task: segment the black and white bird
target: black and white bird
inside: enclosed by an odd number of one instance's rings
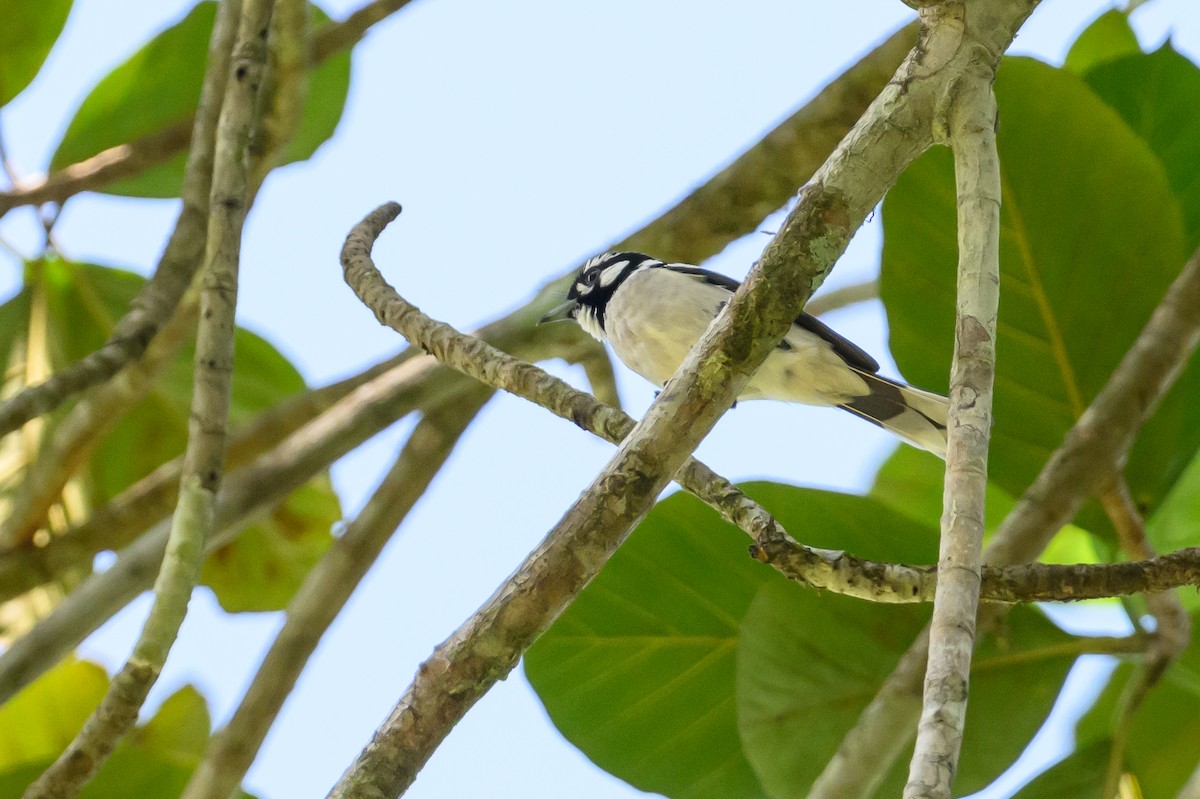
[[[664,262],[636,252],[611,252],[593,257],[582,266],[563,304],[543,316],[541,322],[572,319],[597,340],[608,342],[623,364],[655,385],[664,386],[740,285],[735,279],[693,266]],[[738,400],[769,399],[842,408],[885,429],[909,443],[945,458],[948,399],[878,375],[879,364],[867,353],[808,313],[802,313],[777,347],[746,385]]]

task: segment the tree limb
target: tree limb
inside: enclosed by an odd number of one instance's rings
[[[949,425],[937,585],[930,628],[929,659],[925,677],[923,709],[904,799],[949,799],[960,752],[967,705],[971,658],[975,642],[975,622],[980,592],[988,449],[992,419],[997,306],[999,297],[1000,168],[995,139],[996,106],[991,87],[1001,55],[977,44],[965,28],[965,7],[959,4],[942,4],[921,14],[929,26],[929,36],[959,38],[959,48],[975,50],[972,67],[947,88],[948,120],[934,120],[934,124],[947,124],[955,162],[959,255],[954,355],[951,368]]]

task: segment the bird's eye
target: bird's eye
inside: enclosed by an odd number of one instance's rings
[[[585,275],[585,281],[590,285],[595,283],[599,275],[599,270],[593,270]]]

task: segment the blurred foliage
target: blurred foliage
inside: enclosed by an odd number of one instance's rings
[[[108,677],[100,665],[68,658],[27,687],[0,708],[0,799],[19,799],[27,787],[71,742],[107,689]],[[193,687],[187,685],[165,700],[153,718],[131,731],[93,780],[78,794],[83,799],[176,799],[200,760],[212,726],[205,700]],[[238,797],[253,799],[250,795],[239,791]]]
[[[0,0],[0,67],[0,106],[5,105],[16,96],[34,79],[63,29],[72,5],[71,0],[50,0],[34,3],[23,0]]]
[[[0,307],[0,368],[17,384],[57,370],[94,351],[106,340],[145,279],[123,270],[57,260],[29,263],[23,291]],[[205,566],[201,579],[212,587],[226,610],[270,610],[284,607],[309,569],[332,542],[332,527],[341,517],[340,505],[326,476],[319,476],[290,495],[286,501],[254,524],[249,534],[219,549]],[[194,347],[190,340],[178,353],[144,399],[134,406],[99,443],[82,474],[87,507],[98,507],[184,450],[191,399]],[[236,333],[236,360],[230,412],[231,424],[242,423],[306,387],[299,373],[269,342],[241,328]],[[9,468],[5,491],[20,490],[20,478],[39,448],[26,452],[6,452],[4,458]],[[42,438],[53,435],[66,410],[52,415]],[[35,365],[30,353],[43,354]]]

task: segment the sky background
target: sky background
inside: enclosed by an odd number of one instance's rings
[[[377,261],[391,282],[433,316],[469,330],[526,302],[540,285],[649,220],[727,163],[913,14],[898,0],[694,2],[615,0],[601,4],[541,1],[418,0],[373,30],[355,52],[351,94],[337,134],[309,161],[274,172],[246,223],[239,321],[272,341],[315,386],[356,372],[398,350],[398,336],[379,326],[342,283],[337,254],[348,228],[383,200],[399,200],[406,210],[376,247]],[[609,446],[521,400],[502,395],[488,405],[323,642],[278,721],[245,785],[264,799],[323,797],[400,696],[418,664],[517,566],[612,454]],[[484,697],[431,759],[408,796],[630,797],[642,794],[598,770],[556,733],[519,671]],[[97,80],[192,6],[192,0],[77,0],[64,33],[37,81],[2,111],[0,124],[10,159],[21,175],[41,173],[77,106]],[[762,478],[860,492],[895,444],[883,433],[835,410],[747,402],[725,417],[697,452],[699,457],[733,480]],[[281,622],[280,614],[224,615],[201,588],[148,709],[188,681],[201,687],[218,724],[228,718]],[[78,196],[68,203],[54,232],[67,257],[149,272],[177,214],[177,202]],[[1110,3],[1045,0],[1010,50],[1059,64],[1075,34]],[[334,478],[349,518],[362,505],[412,425],[403,420],[334,468]],[[1200,58],[1200,9],[1193,0],[1152,0],[1132,17],[1144,45],[1156,46],[1168,37],[1192,59]],[[127,656],[149,604],[145,596],[84,643],[82,654],[115,669]],[[831,314],[826,320],[877,357],[892,375],[882,309],[874,303]],[[867,222],[827,282],[827,289],[872,277],[878,269],[880,220]],[[32,212],[23,208],[0,220],[0,237],[27,255],[39,252],[42,235]],[[741,278],[768,240],[756,232],[705,265]],[[652,388],[624,371],[618,376],[626,409],[639,416],[652,397]],[[1035,742],[1027,765],[1058,758],[1068,741],[1059,730]],[[0,249],[0,298],[16,292],[22,267]],[[1107,668],[1095,658],[1077,668],[1072,684],[1083,697]],[[335,19],[358,7],[360,0],[323,3]],[[476,558],[448,560],[443,546],[450,539]],[[582,386],[579,371],[553,364],[551,370]]]

